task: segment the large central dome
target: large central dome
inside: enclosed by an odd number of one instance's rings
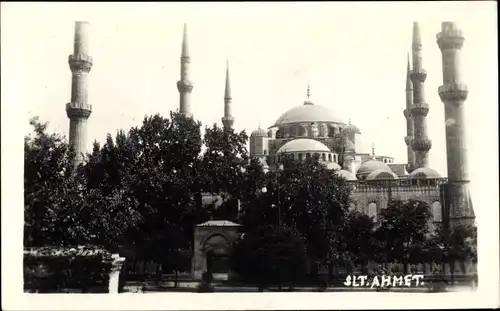
[[[315,105],[309,102],[305,102],[303,105],[297,106],[289,110],[282,115],[275,123],[272,127],[276,127],[288,124],[299,123],[317,122],[332,123],[336,123],[343,124],[342,120],[331,113],[327,108],[317,105]]]

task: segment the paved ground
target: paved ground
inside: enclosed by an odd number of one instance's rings
[[[188,284],[180,284],[180,286],[176,288],[169,286],[160,286],[153,284],[146,284],[146,293],[184,292],[197,292],[197,283],[190,283]],[[218,284],[213,287],[213,292],[258,292],[258,289],[254,286],[229,286],[221,284]],[[323,292],[377,292],[376,288],[342,287],[329,287]],[[405,287],[392,288],[389,290],[379,290],[382,292],[388,292],[423,293],[429,293],[428,287],[424,286],[411,288]],[[461,292],[474,290],[471,286],[463,285],[446,286],[446,292]],[[138,293],[142,292],[142,284],[127,284],[125,287],[125,291]],[[295,287],[293,292],[320,292],[318,287]],[[268,292],[278,292],[278,287],[271,287],[265,291]],[[290,290],[285,286],[281,292],[290,292]]]

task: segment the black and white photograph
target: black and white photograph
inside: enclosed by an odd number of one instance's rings
[[[132,301],[108,307],[114,310],[160,308],[188,309],[373,308],[390,304],[399,308],[432,307],[451,307],[499,307],[498,156],[498,64],[496,3],[487,1],[431,2],[209,2],[55,3],[1,2],[2,154],[2,288],[8,287],[6,310],[106,309],[99,300]]]

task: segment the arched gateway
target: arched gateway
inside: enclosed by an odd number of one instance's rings
[[[192,262],[192,276],[194,280],[201,280],[202,276],[204,272],[210,272],[215,279],[226,279],[230,277],[229,260],[232,243],[238,238],[239,234],[240,225],[226,220],[213,220],[195,226],[194,231],[194,252]]]

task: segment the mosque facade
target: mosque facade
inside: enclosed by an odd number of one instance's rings
[[[391,155],[376,155],[373,146],[371,154],[358,152],[356,138],[362,134],[360,128],[349,121],[347,123],[330,112],[328,108],[316,104],[311,101],[309,88],[304,103],[290,109],[283,114],[266,130],[259,127],[250,134],[250,155],[259,159],[265,169],[272,170],[277,169],[284,155],[301,161],[316,155],[326,167],[334,170],[349,181],[353,187],[351,209],[367,214],[378,222],[381,211],[393,200],[415,199],[428,203],[432,211],[431,228],[441,223],[448,226],[458,223],[474,223],[474,214],[468,188],[469,184],[466,159],[466,151],[464,139],[463,104],[467,96],[467,90],[459,75],[458,55],[464,40],[461,32],[454,23],[444,22],[442,30],[437,36],[443,59],[444,85],[438,89],[449,116],[443,121],[446,131],[448,178],[442,177],[428,165],[428,154],[433,145],[427,134],[427,115],[430,107],[425,100],[424,85],[427,73],[422,64],[422,47],[419,24],[415,22],[413,28],[411,63],[409,54],[408,59],[406,81],[406,102],[402,106],[406,124],[406,135],[402,138],[407,147],[407,163],[396,163]],[[451,89],[449,94],[445,90]]]

